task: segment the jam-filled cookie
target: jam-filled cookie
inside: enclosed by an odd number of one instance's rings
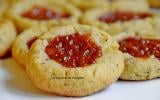
[[[125,64],[123,72],[121,75],[120,79],[127,80],[147,80],[155,78],[160,77],[160,42],[160,37],[158,36],[153,38],[148,37],[138,36],[135,35],[135,36],[122,37],[119,41],[120,46],[119,49],[120,50],[124,53],[125,57],[124,66]]]
[[[10,50],[11,46],[14,41],[16,37],[16,31],[14,26],[12,22],[8,20],[2,19],[0,19],[0,57],[6,56],[4,55]]]
[[[29,54],[27,66],[27,72],[34,84],[41,89],[47,91],[66,96],[86,96],[103,89],[108,86],[115,82],[123,70],[124,64],[123,54],[118,50],[118,44],[105,32],[94,27],[88,26],[77,25],[75,26],[67,26],[55,28],[51,30],[36,40],[31,47]]]
[[[13,5],[13,6],[8,12],[7,16],[15,21],[15,24],[17,24],[18,29],[21,31],[32,26],[37,25],[46,25],[50,27],[51,26],[56,26],[70,24],[78,23],[79,18],[81,14],[80,10],[79,10],[75,7],[72,5],[68,3],[60,2],[53,0],[24,0],[22,1],[17,3]]]
[[[148,2],[145,0],[114,0],[111,5],[111,10],[116,11],[126,11],[129,12],[127,11],[132,12],[148,12],[150,10]]]
[[[12,55],[15,60],[24,67],[25,67],[25,66],[27,62],[27,58],[29,50],[32,44],[38,37],[39,36],[45,33],[48,29],[47,27],[43,26],[35,26],[37,27],[33,27],[31,28],[26,30],[19,35],[16,39],[12,47]]]
[[[120,33],[120,32],[124,32],[133,31],[146,34],[147,33],[153,34],[157,34],[157,30],[156,27],[159,28],[156,26],[160,26],[160,24],[158,23],[157,23],[160,17],[150,12],[135,12],[117,11],[113,12],[111,11],[109,12],[104,9],[94,9],[86,11],[81,21],[81,23],[86,24],[97,26],[100,28],[104,29],[106,31],[111,35],[116,35]]]
[[[102,8],[109,9],[110,8],[109,4],[110,6],[110,2],[107,0],[67,0],[79,8],[83,11],[85,11],[89,9],[96,8]]]

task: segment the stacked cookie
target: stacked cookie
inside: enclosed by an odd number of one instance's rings
[[[120,78],[124,80],[146,80],[160,77],[160,28],[160,16],[150,11],[147,1],[143,0],[117,0],[113,1],[107,0],[63,0],[59,1],[53,0],[1,0],[0,2],[5,3],[0,8],[0,16],[2,16],[0,23],[0,57],[3,57],[11,48],[12,55],[16,62],[23,66],[31,80],[37,87],[43,90],[65,96],[84,96],[92,94],[101,90],[109,86]]]

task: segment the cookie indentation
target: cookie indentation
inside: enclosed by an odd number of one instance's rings
[[[78,33],[76,33],[71,35],[59,36],[55,37],[52,41],[50,41],[45,50],[49,57],[59,63],[66,67],[74,68],[75,67],[83,67],[92,64],[96,63],[96,59],[102,55],[102,51],[100,46],[99,46],[93,41],[92,40],[89,36],[90,35],[81,35]]]
[[[61,13],[56,12],[49,9],[47,9],[43,7],[34,7],[34,8],[28,11],[23,13],[22,16],[30,19],[37,20],[42,20],[57,19],[66,18],[70,17],[70,14],[66,13],[65,12]]]

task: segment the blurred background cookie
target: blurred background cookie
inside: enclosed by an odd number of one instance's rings
[[[6,1],[4,0],[0,0],[0,18],[2,16],[5,11],[8,7],[8,5]]]
[[[2,57],[6,55],[6,54],[10,49],[16,37],[17,33],[13,24],[11,21],[3,19],[0,19],[0,57]]]
[[[153,34],[157,34],[157,30],[159,26],[159,20],[158,20],[160,17],[154,14],[149,11],[150,12],[141,12],[123,11],[107,11],[104,9],[93,9],[85,12],[83,17],[81,19],[81,23],[84,24],[93,25],[98,27],[106,31],[111,35],[116,35],[122,32],[127,32],[132,31],[146,34],[147,33]]]
[[[110,8],[110,4],[109,0],[66,0],[70,2],[79,8],[83,11],[85,11],[89,9],[96,8],[102,8],[109,9]]]
[[[72,5],[68,3],[61,2],[50,0],[26,0],[24,1],[19,1],[19,2],[14,4],[9,10],[6,14],[6,16],[7,16],[13,20],[17,26],[18,30],[22,31],[23,30],[30,27],[41,24],[48,26],[55,26],[71,24],[78,23],[81,13],[77,8]]]
[[[156,8],[160,8],[160,0],[148,0],[151,7]]]
[[[113,0],[111,6],[111,10],[114,11],[126,11],[129,12],[127,11],[132,12],[148,12],[150,10],[148,2],[145,0]]]

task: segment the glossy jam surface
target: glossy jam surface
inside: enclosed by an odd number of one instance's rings
[[[152,15],[148,13],[138,13],[124,12],[114,12],[116,13],[111,13],[105,14],[99,17],[99,20],[107,23],[113,23],[119,21],[123,21],[121,22],[128,21],[134,19],[143,19],[149,17],[153,16]]]
[[[127,38],[121,41],[120,41],[119,45],[120,43],[120,49],[123,53],[124,52],[128,53],[135,57],[140,57],[144,58],[149,57],[153,55],[157,58],[160,59],[160,40],[144,39],[140,38],[136,38],[130,37],[131,38]]]
[[[96,44],[92,40],[89,35],[81,35],[78,33],[74,33],[76,34],[62,36],[58,36],[54,38],[54,39],[50,41],[45,50],[45,51],[49,57],[49,58],[54,60],[62,65],[66,67],[72,68],[79,67],[84,67],[88,65],[96,63],[96,59],[102,55],[102,52],[101,47]]]
[[[32,45],[37,39],[36,37],[34,38],[33,38],[29,41],[27,43],[28,49],[30,49]]]
[[[37,20],[43,20],[56,19],[67,18],[71,16],[67,13],[58,13],[54,11],[47,9],[43,7],[34,7],[34,8],[28,11],[23,13],[22,16],[30,19]]]

